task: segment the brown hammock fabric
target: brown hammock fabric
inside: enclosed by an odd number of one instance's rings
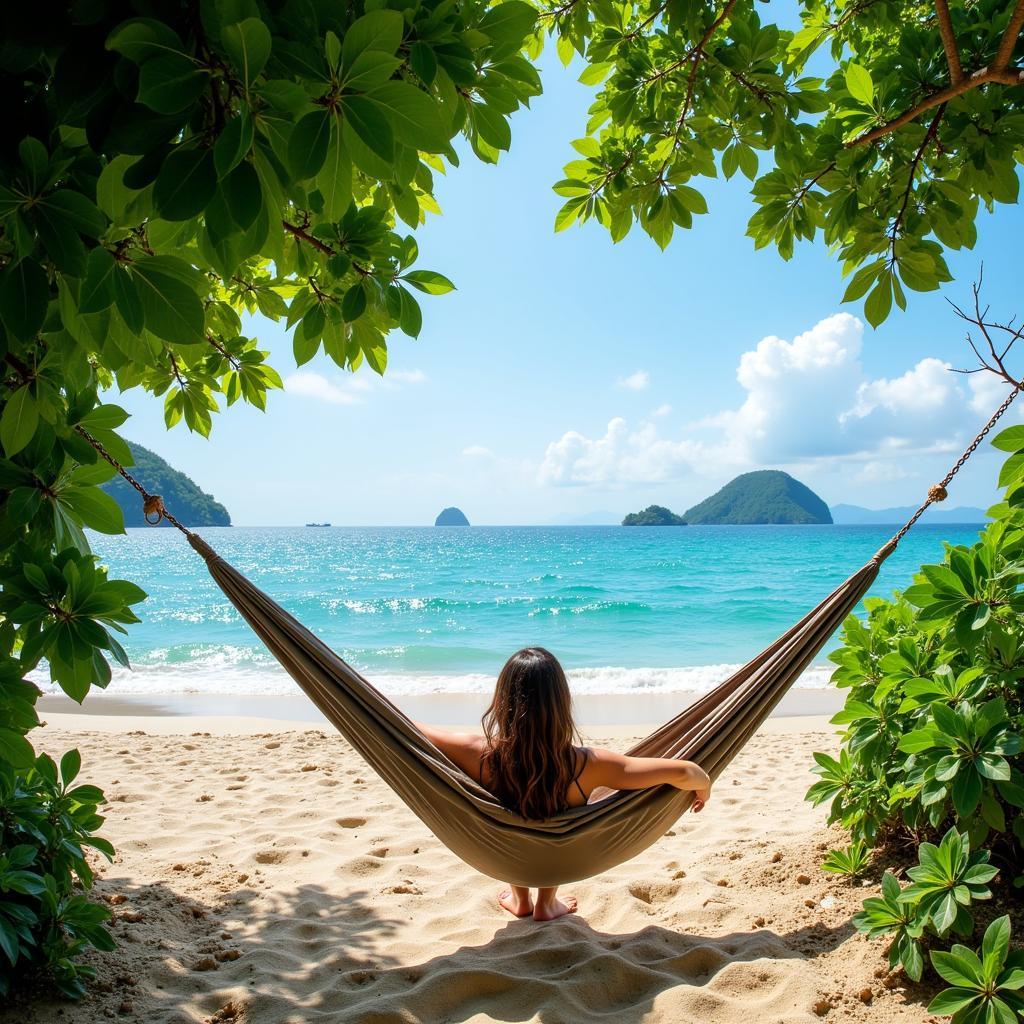
[[[668,786],[632,791],[616,791],[545,821],[526,820],[501,806],[493,796],[446,758],[406,716],[344,660],[210,548],[198,535],[190,534],[190,544],[203,556],[215,581],[283,667],[352,746],[444,844],[466,862],[486,875],[521,886],[552,886],[592,876],[631,858],[657,840],[689,806],[693,795]],[[808,614],[740,670],[629,751],[630,755],[692,759],[715,779],[749,739],[876,579],[880,563],[896,545],[890,543]]]
[[[89,433],[76,428],[140,493],[148,520],[155,524],[164,518],[179,529],[205,561],[214,580],[279,662],[329,720],[395,792],[450,850],[482,873],[513,884],[532,887],[558,885],[594,875],[626,861],[653,844],[690,805],[693,795],[665,785],[642,790],[595,793],[588,804],[543,821],[526,820],[500,805],[491,794],[445,757],[399,709],[326,645],[170,514],[159,497],[148,493]],[[1024,386],[1018,383],[942,481],[931,488],[927,498],[903,528],[864,565],[778,639],[738,671],[627,752],[633,755],[694,760],[715,780],[747,742],[875,581],[881,564],[930,504],[946,498],[946,487]]]

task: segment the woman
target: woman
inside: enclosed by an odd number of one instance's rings
[[[555,657],[544,648],[530,647],[513,654],[500,672],[492,701],[482,719],[483,735],[448,731],[417,722],[418,727],[448,758],[497,797],[502,804],[527,819],[547,819],[567,808],[585,805],[591,793],[600,787],[635,790],[666,784],[695,793],[692,810],[699,813],[710,798],[711,780],[698,765],[684,760],[631,757],[600,748],[578,746],[579,736],[572,717],[571,695],[563,669]],[[516,917],[532,916],[535,921],[548,921],[576,911],[576,897],[557,898],[557,887],[539,888],[535,899],[528,888],[511,885],[497,896],[499,904]]]

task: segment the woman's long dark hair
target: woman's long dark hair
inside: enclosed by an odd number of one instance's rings
[[[481,720],[489,749],[483,759],[490,776],[489,787],[502,804],[525,818],[542,820],[553,816],[568,806],[567,793],[584,766],[573,745],[579,739],[572,715],[571,697],[565,674],[557,659],[545,648],[531,647],[519,651],[510,658],[500,672],[492,701]]]

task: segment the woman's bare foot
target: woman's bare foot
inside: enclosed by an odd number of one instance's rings
[[[534,912],[534,907],[530,895],[529,889],[517,887],[513,887],[499,892],[498,899],[499,905],[508,911],[514,916],[520,918],[531,916]]]
[[[539,896],[533,911],[533,920],[538,921],[549,921],[577,912],[577,897],[568,894],[562,900],[553,895],[542,902]]]

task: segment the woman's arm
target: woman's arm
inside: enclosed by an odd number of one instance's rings
[[[484,739],[482,735],[444,729],[421,722],[415,722],[416,727],[439,749],[464,772],[477,781],[481,780],[480,764],[484,749]]]
[[[677,759],[633,757],[598,748],[590,750],[591,775],[596,785],[613,789],[628,790],[643,789],[665,784],[696,793],[692,808],[695,812],[700,811],[710,798],[711,781],[706,772],[693,762]]]

